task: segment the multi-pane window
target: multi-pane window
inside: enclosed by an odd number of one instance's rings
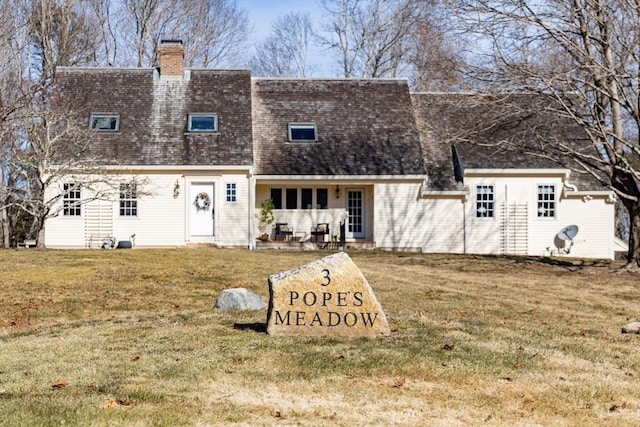
[[[538,185],[537,190],[537,217],[555,217],[555,185]]]
[[[271,188],[270,195],[274,205],[274,209],[328,209],[328,188],[288,188],[284,190],[284,201],[283,198],[283,188]]]
[[[478,185],[476,188],[476,218],[494,218],[494,189],[493,185]]]
[[[297,188],[287,188],[285,192],[286,196],[286,205],[283,207],[286,209],[295,209],[298,207],[297,203],[298,197],[298,193]]]
[[[226,186],[226,201],[229,202],[236,202],[237,200],[237,187],[236,183],[227,183]]]
[[[90,128],[95,131],[100,132],[117,132],[119,129],[119,114],[114,114],[92,113],[90,119]]]
[[[136,183],[120,183],[119,208],[119,212],[120,216],[137,216],[137,187]]]
[[[271,188],[270,193],[270,197],[273,202],[274,208],[275,209],[282,209],[282,189],[280,188]]]
[[[326,188],[317,188],[316,191],[316,207],[320,209],[328,209],[328,189]]]
[[[193,114],[189,114],[188,119],[188,132],[217,132],[217,115],[210,113],[195,113]]]
[[[311,209],[314,207],[313,204],[313,189],[309,188],[302,188],[301,191],[301,208],[304,209]]]
[[[291,123],[288,125],[289,141],[294,142],[313,142],[317,141],[317,137],[316,128],[315,124],[311,123]]]
[[[79,185],[74,183],[64,183],[63,186],[63,216],[81,216],[81,190]]]

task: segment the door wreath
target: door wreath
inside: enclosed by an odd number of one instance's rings
[[[195,206],[197,211],[204,211],[208,210],[211,204],[211,200],[207,192],[202,192],[196,195],[193,205]]]

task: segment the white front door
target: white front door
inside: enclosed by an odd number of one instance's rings
[[[364,190],[362,189],[347,189],[347,206],[348,218],[346,228],[346,238],[365,238],[365,225],[364,221],[365,217]]]
[[[214,236],[215,207],[214,192],[214,187],[213,183],[192,183],[190,187],[189,226],[191,237],[210,237]]]

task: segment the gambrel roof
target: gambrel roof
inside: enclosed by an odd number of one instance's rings
[[[548,104],[547,100],[532,94],[495,95],[472,93],[420,93],[411,95],[428,173],[428,186],[436,191],[460,187],[455,178],[454,160],[458,161],[462,169],[544,169],[577,168],[569,158],[563,158],[552,151],[552,142],[561,141],[573,146],[577,149],[592,150],[581,129],[571,121],[558,115]],[[588,175],[573,172],[570,179],[582,190],[601,190],[605,188]],[[532,155],[531,152],[554,154],[563,161],[559,162],[540,156]]]
[[[88,129],[90,113],[118,114],[119,118],[118,132],[94,132],[87,152],[80,155],[105,165],[146,166],[253,166],[255,175],[283,176],[427,176],[427,186],[433,190],[461,189],[454,166],[455,159],[463,169],[546,169],[568,167],[514,148],[520,145],[543,149],[548,140],[559,139],[578,146],[586,146],[579,130],[541,104],[532,110],[531,104],[541,100],[531,95],[494,95],[463,93],[429,93],[411,94],[406,79],[297,79],[251,78],[250,70],[187,70],[176,79],[162,79],[156,69],[61,68],[57,71],[56,90],[61,100],[81,109],[79,127]],[[211,113],[218,119],[216,132],[188,132],[188,115],[195,113]],[[290,141],[289,124],[311,124],[316,132],[312,141]],[[604,189],[592,179],[574,174],[570,178],[584,189]]]
[[[256,79],[252,81],[253,93],[253,128],[257,174],[270,175],[425,175],[419,136],[413,116],[408,86],[405,80],[354,79]],[[318,141],[306,142],[289,142],[288,127],[289,123],[307,123],[315,125]]]
[[[59,68],[56,77],[56,90],[62,102],[70,102],[77,108],[81,108],[79,127],[88,129],[90,113],[116,113],[119,117],[119,132],[98,132],[93,135],[90,146],[83,156],[99,159],[104,165],[222,165],[251,166],[253,162],[251,123],[251,91],[250,72],[246,70],[189,70],[186,80],[160,80],[155,69],[71,68]],[[192,113],[211,113],[216,115],[218,120],[218,133],[187,133],[187,116]]]

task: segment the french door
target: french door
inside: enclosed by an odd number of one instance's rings
[[[348,216],[346,230],[346,238],[365,238],[365,214],[364,191],[363,189],[347,189],[347,208]]]

